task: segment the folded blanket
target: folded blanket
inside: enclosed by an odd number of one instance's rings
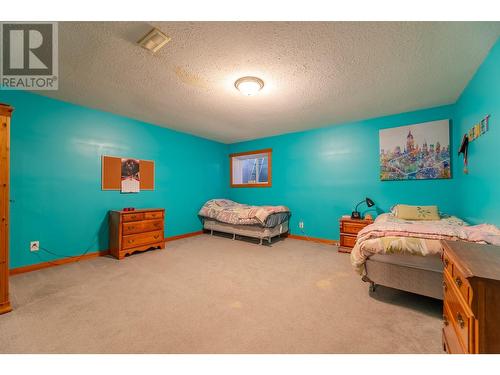
[[[238,225],[239,224],[250,225],[254,224],[265,225],[266,221],[270,215],[278,213],[288,213],[291,211],[285,206],[255,206],[240,204],[230,200],[224,199],[213,199],[206,202],[200,210],[199,212],[199,216],[216,220],[221,222]]]
[[[459,240],[480,243],[486,243],[500,246],[500,229],[493,225],[485,224],[470,226],[454,216],[434,221],[414,221],[395,219],[392,215],[384,214],[372,224],[365,227],[358,234],[356,244],[351,253],[351,262],[357,271],[362,273],[367,258],[374,254],[387,254],[394,253],[418,255],[422,256],[440,254],[442,250],[438,240]]]

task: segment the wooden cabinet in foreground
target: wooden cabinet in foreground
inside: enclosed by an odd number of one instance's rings
[[[118,259],[122,259],[126,256],[135,252],[153,249],[160,249],[165,247],[164,228],[165,210],[160,208],[152,209],[140,209],[132,211],[110,211],[109,216],[109,239],[110,253]]]
[[[9,262],[8,258],[9,252],[9,186],[9,168],[10,146],[10,121],[13,108],[7,105],[0,103],[0,314],[6,313],[12,310],[9,298]]]
[[[500,353],[500,247],[459,241],[442,241],[444,251],[443,256],[444,269],[443,278],[444,299],[443,314],[443,349],[449,353],[469,354],[482,353]]]

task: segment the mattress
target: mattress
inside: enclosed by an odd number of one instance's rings
[[[422,295],[442,300],[443,298],[443,290],[442,286],[443,276],[443,266],[440,257],[436,255],[425,256],[393,254],[389,255],[381,254],[376,254],[367,259],[365,266],[366,274],[362,280],[371,282],[375,285],[381,285]]]
[[[440,255],[435,255],[423,256],[404,254],[375,254],[370,256],[369,260],[387,264],[390,264],[404,267],[421,269],[434,272],[443,273],[443,266]]]
[[[428,262],[434,262],[434,270],[439,265],[439,257],[442,252],[440,239],[459,239],[467,233],[467,223],[453,216],[446,216],[439,220],[405,220],[399,219],[390,214],[380,214],[374,223],[363,228],[358,234],[356,243],[351,253],[351,262],[357,272],[363,273],[365,263],[369,258],[378,259],[386,259],[377,256],[395,257],[395,262],[415,257],[415,261],[406,261],[405,265],[421,262],[422,267],[426,265],[427,257],[434,259]]]

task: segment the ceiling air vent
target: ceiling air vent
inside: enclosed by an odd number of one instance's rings
[[[154,53],[160,49],[172,39],[158,29],[154,28],[138,41],[138,44],[144,48]]]

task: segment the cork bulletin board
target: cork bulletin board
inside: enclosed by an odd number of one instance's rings
[[[103,154],[101,163],[102,173],[102,190],[121,190],[121,157],[107,156]],[[140,160],[139,164],[140,172],[140,190],[154,190],[154,161],[148,160]]]

